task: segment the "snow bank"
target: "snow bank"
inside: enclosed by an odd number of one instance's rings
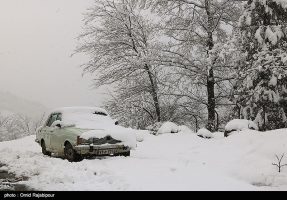
[[[202,137],[205,138],[213,138],[213,134],[208,130],[205,128],[201,128],[203,129],[198,130],[197,135]]]
[[[194,133],[188,126],[184,125],[179,126],[176,124],[172,122],[158,122],[152,125],[147,127],[146,129],[150,131],[155,135],[170,133],[184,133],[189,134]]]
[[[178,133],[180,131],[178,125],[174,124],[176,123],[170,122],[165,122],[159,129],[157,133],[157,135],[169,133]]]
[[[228,138],[226,138],[226,142],[224,145],[224,149],[230,153],[229,157],[234,157],[233,166],[229,166],[234,169],[232,173],[237,178],[241,180],[245,180],[254,185],[258,186],[263,189],[276,190],[283,186],[286,191],[287,187],[287,167],[283,168],[281,173],[278,172],[278,168],[271,163],[278,163],[276,156],[277,154],[280,158],[284,153],[287,155],[287,129],[280,129],[282,130],[277,130],[265,132],[260,132],[252,130],[245,130],[240,133],[242,134],[235,134]],[[287,164],[287,157],[285,156],[282,160],[282,164]],[[235,148],[241,148],[236,150]]]
[[[258,127],[253,121],[241,119],[235,119],[227,123],[227,125],[225,127],[225,131],[231,131],[235,130],[239,131],[251,129],[258,130]]]
[[[281,156],[284,152],[286,156],[282,159],[282,164],[287,163],[287,129],[266,132],[260,132],[252,130],[244,130],[239,134],[235,134],[230,137],[213,140],[204,140],[193,134],[165,134],[160,137],[142,133],[145,142],[138,143],[138,147],[131,152],[131,157],[108,157],[104,159],[95,159],[87,160],[77,163],[71,163],[66,160],[42,155],[40,146],[34,142],[35,136],[13,141],[0,143],[0,162],[6,165],[6,169],[20,176],[27,176],[30,180],[22,182],[37,190],[52,191],[58,190],[63,191],[90,191],[116,190],[125,191],[158,190],[175,191],[180,190],[189,191],[193,190],[216,191],[279,190],[287,190],[287,167],[282,168],[282,172],[278,173],[277,167],[271,164],[277,162],[275,155]]]

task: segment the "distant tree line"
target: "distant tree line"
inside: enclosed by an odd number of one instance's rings
[[[0,142],[5,141],[14,140],[23,137],[31,135],[34,135],[37,129],[41,126],[44,121],[44,113],[39,119],[35,120],[31,119],[32,118],[25,116],[27,115],[18,114],[4,115],[0,113]]]

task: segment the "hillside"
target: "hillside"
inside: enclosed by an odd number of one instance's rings
[[[42,115],[43,113],[47,111],[47,108],[39,103],[27,100],[17,96],[8,92],[6,92],[0,91],[0,110],[1,114],[7,115],[8,114],[22,114],[31,118],[35,119]]]

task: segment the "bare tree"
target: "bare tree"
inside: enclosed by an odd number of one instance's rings
[[[281,173],[283,167],[286,166],[287,166],[287,164],[282,164],[282,159],[284,158],[285,154],[282,154],[280,158],[279,157],[278,155],[275,155],[277,160],[277,163],[272,163],[272,165],[277,166],[279,174],[280,173]]]
[[[33,119],[25,115],[19,114],[13,114],[6,116],[0,115],[0,141],[4,141],[13,140],[26,136],[35,134],[36,129],[38,128],[43,121],[44,117],[44,115],[37,120],[33,120]]]
[[[10,118],[9,116],[5,116],[0,113],[0,128],[5,127],[5,126],[8,122]]]
[[[159,97],[158,92],[157,74],[159,73],[159,69],[153,64],[152,59],[156,53],[154,46],[157,45],[153,42],[155,34],[155,27],[147,20],[143,18],[136,5],[136,1],[122,0],[97,0],[95,6],[91,8],[85,17],[86,26],[83,34],[79,37],[81,44],[76,50],[77,54],[81,52],[90,55],[90,61],[84,65],[84,73],[91,73],[96,74],[95,82],[97,87],[105,85],[113,85],[118,98],[122,100],[126,100],[131,98],[144,97],[143,101],[147,101],[152,100],[152,104],[151,116],[155,116],[155,121],[161,121],[161,114]]]
[[[223,0],[224,1],[212,0],[160,0],[153,3],[142,1],[142,5],[152,6],[162,15],[162,28],[170,39],[170,48],[166,50],[167,56],[162,58],[159,62],[166,66],[173,66],[179,69],[178,73],[182,76],[190,79],[190,86],[188,90],[193,91],[188,95],[193,97],[195,101],[199,101],[206,106],[208,118],[207,128],[212,131],[217,130],[216,121],[216,112],[217,100],[228,96],[222,92],[231,88],[226,86],[233,77],[227,77],[223,75],[228,73],[231,66],[224,63],[219,64],[218,57],[213,56],[214,49],[216,44],[225,42],[227,37],[227,29],[231,29],[231,27],[236,27],[236,23],[239,18],[241,7],[241,3],[237,1]],[[194,96],[195,91],[201,91]]]

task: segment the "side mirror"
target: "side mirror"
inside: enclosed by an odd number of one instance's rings
[[[54,122],[53,122],[51,126],[51,127],[55,127],[62,128],[62,122],[58,120]]]
[[[36,129],[36,133],[42,131],[40,130],[44,128],[44,126],[40,126]]]

